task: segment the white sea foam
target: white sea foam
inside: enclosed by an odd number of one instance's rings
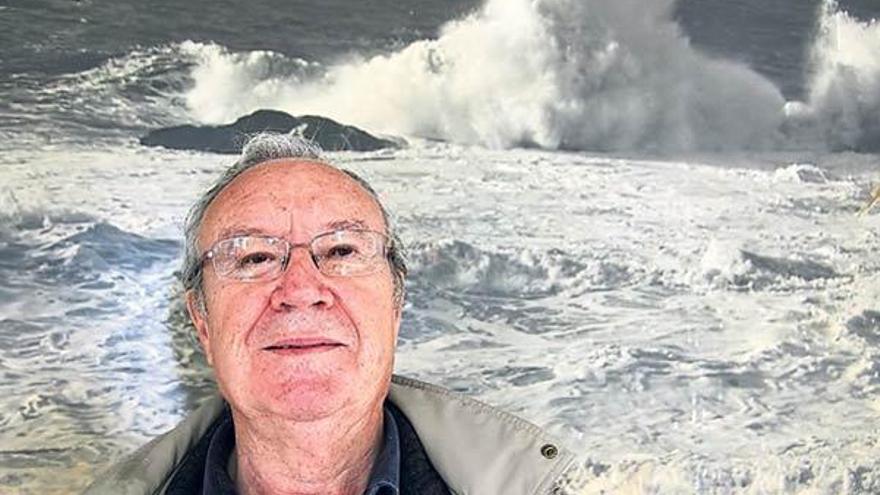
[[[527,145],[553,149],[627,150],[724,150],[871,146],[880,131],[880,58],[880,24],[855,20],[830,0],[823,3],[819,33],[812,50],[814,61],[807,102],[786,102],[774,84],[743,64],[710,57],[694,49],[673,17],[674,1],[488,0],[477,12],[444,25],[436,39],[418,41],[396,52],[364,59],[354,55],[326,67],[264,51],[234,53],[216,45],[188,43],[184,51],[195,56],[194,83],[186,98],[193,117],[209,123],[227,122],[258,108],[277,108],[296,114],[321,114],[379,132],[436,138],[499,148]]]
[[[831,175],[827,171],[808,163],[795,163],[786,167],[780,168],[773,173],[773,181],[812,183],[826,183],[832,179]]]
[[[196,84],[189,98],[195,116],[209,121],[231,120],[248,110],[271,105],[297,114],[318,113],[380,131],[439,138],[498,147],[535,145],[547,148],[632,149],[748,148],[772,146],[782,117],[783,98],[771,83],[742,65],[708,58],[694,50],[671,17],[673,2],[617,2],[550,0],[538,2],[489,0],[478,12],[444,26],[438,39],[415,42],[399,52],[333,65],[320,80],[268,79],[252,83],[254,60],[229,54],[211,54],[194,73]],[[241,91],[230,92],[216,84],[218,74],[234,88],[250,87],[243,97]],[[218,109],[226,109],[225,119],[218,119]]]
[[[397,365],[398,371],[461,390],[547,426],[588,460],[585,493],[853,494],[879,492],[880,431],[875,428],[880,384],[880,270],[878,212],[855,216],[874,184],[876,155],[814,153],[781,159],[781,153],[712,155],[710,166],[699,160],[665,161],[524,149],[501,151],[420,140],[416,146],[377,154],[342,153],[332,159],[365,172],[398,218],[412,268]],[[0,383],[0,484],[10,490],[69,493],[88,481],[100,467],[170,427],[210,391],[209,370],[194,351],[177,280],[180,226],[188,204],[229,159],[214,155],[138,147],[129,140],[113,145],[91,139],[79,146],[28,137],[34,130],[23,125],[22,139],[0,158],[0,336],[0,359],[6,380]],[[605,101],[627,126],[611,147],[707,146],[721,134],[688,124],[688,113],[673,113],[673,90],[651,85],[647,73],[676,79],[682,68],[718,64],[749,75],[748,69],[694,54],[669,17],[668,2],[639,6],[641,22],[614,5],[499,2],[444,28],[439,37],[372,60],[338,62],[317,80],[322,67],[266,51],[234,53],[218,45],[187,42],[158,51],[131,52],[83,74],[63,96],[86,112],[128,110],[140,126],[146,113],[167,119],[180,73],[196,75],[189,105],[206,120],[227,122],[256,107],[285,105],[294,113],[337,111],[394,130],[497,145],[576,146],[562,136],[591,136],[610,124],[580,107]],[[699,135],[691,142],[650,134],[649,118],[668,115],[669,136]],[[814,120],[795,130],[821,144],[834,138]],[[852,33],[870,33],[869,25],[829,10]],[[829,74],[866,73],[870,61],[856,60]],[[800,104],[815,120],[823,107],[818,96]],[[683,109],[716,109],[697,97]],[[224,90],[231,78],[242,95]],[[334,99],[350,94],[349,108]],[[645,105],[643,93],[662,99]]]
[[[836,0],[825,0],[822,6],[819,31],[812,54],[814,68],[809,84],[809,97],[808,108],[823,141],[835,148],[869,147],[880,150],[880,21],[861,22],[845,12],[838,10]]]
[[[279,53],[267,50],[258,50],[233,54],[218,44],[186,41],[179,46],[182,54],[196,63],[191,74],[197,86],[186,94],[187,105],[200,120],[207,123],[225,123],[258,108],[269,108],[277,106],[279,94],[283,94],[286,88],[302,84],[306,75],[318,69],[321,65],[296,58],[291,59]]]
[[[714,287],[723,287],[746,275],[751,269],[750,263],[742,257],[739,242],[733,241],[723,241],[716,239],[711,239],[704,251],[694,275],[694,282],[698,285],[702,281]]]
[[[332,157],[344,166],[361,165],[398,217],[402,235],[411,252],[411,276],[397,362],[398,371],[467,392],[545,425],[593,461],[585,493],[766,493],[832,493],[850,479],[873,468],[878,434],[864,427],[876,420],[878,260],[877,214],[854,217],[863,199],[857,192],[869,174],[853,177],[829,165],[847,157],[814,155],[810,164],[780,166],[775,153],[762,158],[775,167],[742,169],[724,161],[720,166],[521,149],[500,151],[442,143],[425,143],[384,155],[348,153]],[[94,474],[80,474],[70,462],[103,464],[174,424],[209,388],[208,371],[194,352],[174,272],[179,265],[179,225],[189,202],[227,160],[217,156],[124,146],[98,151],[91,148],[29,152],[10,157],[0,170],[15,192],[0,193],[0,205],[12,212],[0,220],[0,353],[10,377],[0,409],[9,450],[34,450],[24,457],[39,486],[80,485]],[[0,477],[18,475],[18,470],[0,456]],[[56,449],[61,460],[46,467],[43,449]]]

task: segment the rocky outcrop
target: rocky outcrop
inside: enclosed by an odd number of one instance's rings
[[[231,124],[218,126],[198,126],[186,125],[164,128],[152,131],[140,139],[140,143],[147,146],[159,146],[172,149],[195,150],[219,153],[237,154],[249,136],[261,132],[274,132],[287,133],[292,131],[314,142],[327,151],[371,151],[386,148],[400,147],[399,143],[386,139],[379,138],[355,127],[341,124],[331,119],[309,115],[296,117],[283,112],[270,110],[260,110],[242,117]]]

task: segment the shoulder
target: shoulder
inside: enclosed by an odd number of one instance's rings
[[[523,419],[479,401],[434,385],[399,376],[393,376],[389,398],[408,418],[419,437],[431,461],[454,493],[548,494],[573,464],[574,455],[537,426]]]
[[[189,451],[201,438],[221,413],[225,402],[217,395],[208,399],[173,429],[159,436],[115,464],[96,478],[83,494],[87,495],[122,494],[151,494],[160,493],[169,477]]]
[[[468,493],[549,494],[573,464],[574,455],[534,424],[484,403],[438,386],[399,376],[393,376],[389,399],[401,410],[412,425],[433,465],[454,493]],[[123,459],[97,478],[84,492],[88,495],[117,494],[153,494],[160,493],[177,466],[222,412],[224,405],[222,398],[215,396],[210,398],[172,430],[158,437]]]

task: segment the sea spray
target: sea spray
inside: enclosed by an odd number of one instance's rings
[[[233,108],[226,121],[238,116],[234,114],[268,105],[297,114],[318,113],[378,131],[435,138],[500,148],[525,145],[553,149],[648,150],[773,148],[785,103],[779,91],[766,79],[741,64],[708,58],[693,49],[672,18],[673,1],[575,2],[566,0],[508,1],[489,0],[478,12],[444,25],[437,39],[418,41],[397,52],[330,66],[322,77],[306,81],[293,77],[281,85],[276,78],[251,85],[257,90],[236,94],[231,105],[224,105],[226,92],[215,93],[217,68],[195,69],[195,85],[189,98],[196,117],[215,121],[217,108]],[[241,62],[239,78],[252,78],[251,61]],[[211,63],[227,65],[229,57],[214,58]]]
[[[289,58],[280,53],[268,50],[258,50],[240,53],[233,53],[216,44],[187,41],[180,44],[181,55],[195,63],[191,75],[196,84],[195,88],[186,94],[186,104],[201,122],[213,124],[229,123],[241,116],[261,108],[272,108],[277,106],[277,98],[284,94],[285,88],[297,86],[309,77],[319,73],[322,65],[297,58]]]
[[[839,10],[835,0],[825,0],[821,6],[819,33],[812,49],[813,69],[809,84],[809,110],[813,114],[821,139],[833,149],[861,149],[880,150],[880,21],[861,22],[845,12]]]
[[[183,51],[194,57],[193,84],[185,99],[194,118],[213,123],[229,121],[260,108],[276,108],[295,114],[320,114],[376,132],[431,138],[498,148],[527,147],[606,151],[635,150],[656,151],[810,149],[874,149],[880,138],[880,59],[872,55],[880,50],[880,28],[876,22],[862,22],[840,10],[835,2],[827,0],[821,6],[808,83],[808,101],[786,102],[777,86],[742,63],[712,57],[694,48],[674,17],[674,0],[653,1],[488,0],[479,10],[442,26],[436,39],[419,40],[395,52],[364,58],[354,54],[326,66],[265,51],[233,53],[217,45],[185,44]]]

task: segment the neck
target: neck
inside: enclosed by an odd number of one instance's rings
[[[382,403],[358,417],[341,412],[333,416],[312,421],[298,422],[272,417],[249,417],[232,410],[235,427],[237,474],[236,480],[237,490],[244,495],[283,494],[299,495],[314,494],[347,495],[362,494],[367,486],[371,469],[381,446],[383,415]]]

